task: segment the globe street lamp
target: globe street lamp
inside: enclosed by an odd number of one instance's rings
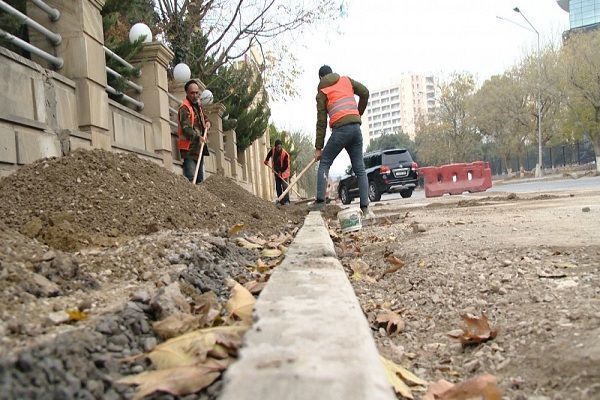
[[[542,141],[542,117],[541,90],[541,86],[540,82],[541,78],[541,63],[540,40],[540,36],[539,32],[533,25],[526,17],[518,7],[514,7],[513,11],[520,14],[536,34],[537,36],[537,67],[538,71],[537,88],[538,93],[537,97],[538,127],[538,165],[536,169],[536,176],[543,177],[543,164]]]

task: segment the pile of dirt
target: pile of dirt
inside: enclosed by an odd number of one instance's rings
[[[67,251],[75,251],[91,245],[114,245],[120,238],[152,233],[164,229],[193,229],[222,230],[243,222],[247,231],[268,234],[283,231],[288,223],[297,224],[302,220],[298,215],[286,213],[268,202],[252,195],[226,178],[218,177],[210,178],[202,185],[193,186],[183,177],[170,172],[158,165],[129,154],[108,152],[101,150],[86,151],[78,150],[65,157],[41,160],[22,168],[14,174],[0,180],[0,221],[29,237],[34,238],[56,249]]]
[[[91,275],[80,269],[78,261],[73,255],[59,251],[53,251],[36,241],[25,237],[11,230],[0,224],[0,303],[3,309],[0,315],[4,321],[7,314],[19,309],[20,305],[36,298],[44,298],[62,296],[80,290],[85,291],[98,288],[99,284]]]

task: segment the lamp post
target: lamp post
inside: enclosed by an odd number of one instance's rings
[[[541,87],[540,83],[541,77],[541,64],[540,41],[540,36],[539,32],[521,11],[518,7],[514,7],[513,11],[520,14],[536,34],[537,36],[537,67],[538,71],[537,88],[537,97],[538,127],[538,164],[536,168],[536,176],[543,177],[543,164],[542,141],[542,127],[541,129],[542,122]]]

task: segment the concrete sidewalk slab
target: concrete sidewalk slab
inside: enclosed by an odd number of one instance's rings
[[[221,400],[316,400],[320,399],[369,400],[392,400],[396,398],[386,377],[367,322],[341,264],[336,257],[334,248],[320,213],[311,211],[290,247],[284,261],[274,272],[255,305],[255,323],[246,336],[239,360],[226,371]]]

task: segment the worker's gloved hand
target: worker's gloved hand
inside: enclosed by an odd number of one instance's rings
[[[268,161],[265,160],[263,163],[264,163],[264,165],[268,166]]]

